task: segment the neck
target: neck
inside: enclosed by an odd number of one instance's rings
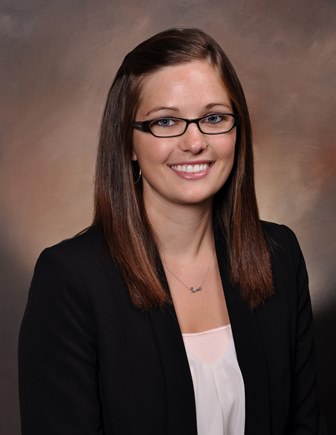
[[[160,207],[148,208],[147,213],[156,235],[159,251],[167,258],[177,258],[186,256],[197,257],[201,250],[207,250],[212,249],[213,243],[212,214],[212,201],[208,201],[207,203],[194,205],[164,204]]]

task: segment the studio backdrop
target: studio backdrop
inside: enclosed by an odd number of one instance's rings
[[[335,412],[336,395],[335,354],[336,332],[335,251],[336,171],[336,2],[328,0],[234,0],[139,0],[135,1],[115,0],[0,0],[0,38],[1,61],[0,84],[1,129],[0,176],[1,195],[0,258],[0,332],[0,435],[19,435],[17,376],[17,337],[35,261],[42,249],[76,233],[91,223],[94,168],[99,125],[107,92],[117,68],[126,53],[142,40],[159,31],[176,26],[201,28],[215,38],[223,47],[232,61],[245,89],[253,124],[257,191],[261,218],[289,225],[297,234],[307,262],[314,313],[321,402],[331,433],[336,433]]]

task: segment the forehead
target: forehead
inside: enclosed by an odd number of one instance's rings
[[[227,89],[219,72],[208,60],[202,61],[193,61],[171,66],[164,67],[153,73],[142,78],[140,85],[140,90],[139,109],[145,110],[153,105],[172,106],[182,108],[192,105],[209,105],[209,103],[215,103],[217,100],[222,103],[230,103],[230,99],[228,94]]]

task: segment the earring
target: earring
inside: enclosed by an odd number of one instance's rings
[[[137,180],[135,181],[135,185],[136,184],[140,181],[142,174],[141,168],[139,168],[139,172]]]

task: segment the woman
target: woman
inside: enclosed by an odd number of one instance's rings
[[[141,44],[125,57],[110,90],[102,122],[97,164],[94,223],[89,229],[76,237],[44,251],[38,260],[20,333],[20,394],[23,435],[197,434],[202,435],[241,434],[325,434],[320,418],[317,398],[311,309],[304,261],[294,234],[286,227],[259,221],[255,194],[250,120],[242,88],[232,66],[223,51],[213,39],[197,29],[173,29],[158,34]]]

